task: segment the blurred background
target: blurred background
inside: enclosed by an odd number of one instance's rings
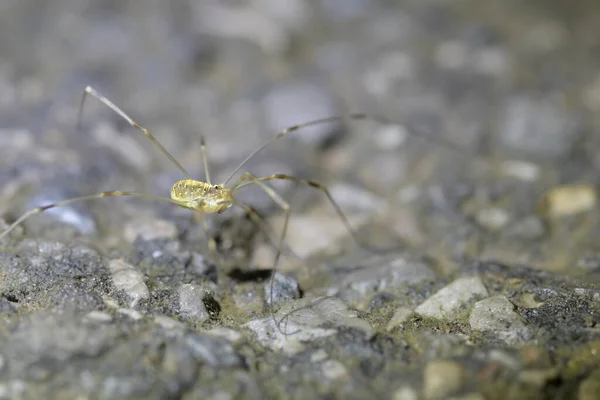
[[[600,9],[595,1],[505,1],[275,0],[129,1],[117,0],[3,0],[0,7],[0,209],[8,222],[30,207],[68,197],[116,189],[166,194],[181,174],[144,136],[93,98],[86,99],[82,132],[76,129],[76,116],[85,85],[92,85],[155,134],[162,144],[198,179],[204,179],[200,158],[199,135],[206,135],[213,181],[220,181],[255,147],[287,125],[354,110],[383,115],[399,124],[347,121],[296,132],[257,157],[247,166],[255,175],[286,173],[325,182],[357,227],[373,225],[373,242],[384,243],[390,235],[450,258],[467,254],[513,262],[525,262],[554,269],[595,268],[596,249],[591,239],[598,229],[594,195],[583,221],[580,214],[559,224],[537,214],[540,198],[558,184],[580,182],[593,190],[598,181],[598,110],[600,106]],[[69,207],[30,220],[30,231],[44,220],[60,220],[86,234],[100,232],[118,242],[125,223],[141,216],[189,219],[189,211],[150,201],[112,199]],[[275,185],[304,217],[290,232],[289,245],[305,256],[327,247],[328,241],[347,234],[319,192],[284,184]],[[248,190],[242,197],[268,215],[276,208],[259,192]],[[451,150],[438,143],[413,137],[420,129],[457,144],[466,152]]]

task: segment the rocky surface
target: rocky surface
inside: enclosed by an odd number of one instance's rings
[[[254,185],[239,190],[235,197],[255,208],[257,215],[238,209],[208,218],[208,227],[217,244],[216,255],[208,246],[201,218],[168,202],[149,198],[110,198],[74,203],[32,216],[0,240],[0,399],[181,399],[343,398],[422,399],[598,399],[600,354],[600,210],[597,204],[600,139],[599,6],[594,2],[372,1],[368,0],[119,2],[7,0],[0,3],[0,230],[31,208],[68,198],[111,190],[127,190],[167,197],[172,184],[185,176],[140,132],[92,97],[85,100],[81,130],[75,127],[84,86],[94,86],[151,132],[195,178],[205,180],[199,135],[205,135],[212,182],[223,182],[246,155],[285,126],[348,111],[372,113],[382,117],[364,121],[345,118],[295,132],[264,150],[243,168],[259,176],[287,174],[321,182],[330,188],[333,204],[325,191],[289,181],[268,182],[292,207],[289,230],[272,288],[269,281],[283,217],[281,205]],[[353,228],[348,229],[335,210],[338,203]]]

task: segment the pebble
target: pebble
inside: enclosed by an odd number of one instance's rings
[[[545,215],[552,218],[558,218],[566,216],[578,214],[592,210],[597,205],[597,194],[594,186],[583,184],[573,184],[554,187],[543,196],[540,201],[540,211]]]
[[[421,316],[439,319],[451,318],[461,307],[475,297],[487,297],[488,293],[483,283],[479,277],[463,277],[456,280],[440,290],[426,300],[416,308],[415,312]]]
[[[386,329],[389,332],[398,327],[402,327],[402,326],[409,318],[413,314],[413,310],[409,308],[405,307],[399,307],[394,314],[388,323]]]
[[[273,290],[273,295],[271,298],[271,283],[269,280],[265,285],[265,300],[268,305],[271,305],[271,299],[273,300],[273,304],[276,305],[287,300],[296,299],[300,297],[300,290],[298,282],[294,278],[275,272],[272,288]]]
[[[520,180],[524,182],[532,182],[536,181],[540,178],[541,174],[541,170],[539,166],[533,163],[524,161],[516,160],[507,160],[502,163],[501,168],[503,173],[507,176],[513,177]]]
[[[143,316],[141,313],[134,309],[130,308],[121,308],[117,309],[118,313],[126,316],[134,321],[142,320]]]
[[[134,243],[138,237],[146,241],[158,240],[165,239],[169,240],[176,239],[178,235],[178,231],[174,222],[162,219],[142,218],[137,218],[127,222],[124,228],[124,237],[128,243]]]
[[[483,227],[491,231],[498,231],[505,227],[510,221],[511,217],[509,213],[505,209],[492,207],[479,210],[476,215],[476,219],[479,224]]]
[[[339,108],[331,93],[324,86],[312,81],[299,81],[276,86],[267,95],[264,100],[267,120],[272,131],[277,132],[285,128],[317,119],[339,114]],[[341,131],[341,122],[334,122],[326,124],[321,124],[304,128],[293,135],[296,140],[317,146],[321,146],[332,141]]]
[[[555,157],[565,156],[570,150],[577,136],[577,124],[572,115],[568,113],[564,107],[549,101],[541,101],[527,97],[517,97],[509,103],[504,124],[498,137],[507,148],[525,153],[532,156]]]
[[[327,360],[322,363],[321,368],[323,375],[327,378],[333,380],[343,378],[348,376],[348,370],[343,364],[338,361],[334,360]]]
[[[413,388],[409,386],[403,386],[395,391],[392,396],[392,400],[419,400],[419,396],[416,390]]]
[[[204,333],[215,336],[223,338],[233,343],[237,343],[241,342],[245,337],[239,332],[230,328],[222,327],[216,327],[211,329],[203,332]]]
[[[471,313],[469,321],[472,330],[493,336],[511,346],[522,344],[527,342],[533,338],[533,333],[518,314],[514,310],[514,306],[504,295],[498,295],[480,301],[475,304]]]
[[[103,312],[94,310],[85,315],[86,320],[91,322],[106,323],[112,322],[113,318],[110,314]]]
[[[465,372],[462,366],[452,361],[436,360],[429,363],[425,369],[423,379],[423,394],[425,399],[430,400],[443,399],[460,389],[465,378]]]
[[[154,317],[154,322],[161,327],[168,330],[183,329],[185,328],[185,325],[178,321],[172,318],[166,316],[160,315],[158,315]]]
[[[280,332],[271,316],[251,321],[242,326],[251,329],[260,343],[273,349],[280,350],[288,354],[293,354],[304,350],[307,343],[317,339],[333,335],[337,332],[336,327],[348,327],[360,330],[368,337],[373,336],[373,328],[367,321],[359,318],[357,312],[349,308],[347,304],[337,297],[308,297],[285,303],[283,307],[275,313],[275,319],[279,324]]]
[[[186,319],[200,323],[209,319],[210,315],[203,301],[210,293],[207,289],[201,286],[192,284],[182,284],[177,290],[179,297],[179,315]]]
[[[131,265],[121,260],[113,259],[108,263],[108,268],[112,276],[113,283],[116,289],[124,291],[131,300],[129,306],[133,308],[142,300],[147,300],[150,296],[149,290],[144,281],[144,276]]]

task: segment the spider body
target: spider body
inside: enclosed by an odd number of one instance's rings
[[[213,185],[209,183],[190,179],[185,179],[176,182],[171,189],[171,199],[179,203],[184,207],[207,214],[222,213],[233,205],[233,194],[231,189],[227,189],[222,185]]]

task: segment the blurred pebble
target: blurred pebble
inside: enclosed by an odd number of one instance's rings
[[[79,202],[59,207],[49,209],[43,213],[49,215],[62,222],[70,225],[74,227],[82,233],[89,234],[96,233],[97,229],[96,223],[92,213],[87,208],[83,203]],[[71,198],[75,197],[74,194],[57,186],[52,186],[44,185],[38,193],[27,201],[27,208],[30,209],[55,203]]]
[[[425,399],[430,400],[443,399],[460,389],[466,376],[464,368],[457,363],[451,361],[441,360],[436,360],[430,362],[425,368],[423,378],[423,394]]]
[[[407,138],[408,133],[405,127],[401,125],[386,125],[386,126],[379,128],[375,136],[375,143],[380,150],[389,151],[397,150],[399,148],[404,144]]]
[[[131,300],[130,307],[134,307],[142,300],[147,300],[150,296],[150,292],[144,281],[144,277],[142,273],[135,269],[132,265],[128,264],[121,260],[112,259],[108,264],[108,268],[112,276],[113,283],[116,289],[124,291]]]
[[[138,218],[127,222],[124,229],[124,237],[128,243],[133,243],[139,236],[142,240],[149,241],[163,239],[176,239],[178,235],[178,231],[176,225],[171,221],[162,219],[142,218]]]
[[[501,168],[503,172],[506,176],[510,176],[525,182],[533,182],[539,179],[541,174],[541,170],[539,166],[533,163],[524,161],[516,160],[507,160],[502,163]]]
[[[162,315],[156,315],[154,318],[154,322],[161,327],[168,330],[183,329],[185,328],[185,325],[178,321],[172,318]]]
[[[498,231],[505,227],[510,220],[510,215],[505,209],[497,208],[486,208],[478,211],[476,215],[476,219],[479,224],[483,227],[491,231]]]
[[[320,118],[332,116],[339,114],[339,108],[331,93],[323,86],[311,81],[295,82],[277,85],[263,98],[267,121],[271,130],[278,132],[291,126],[308,122]],[[322,146],[332,142],[342,130],[341,122],[326,123],[304,128],[300,131],[292,134],[296,140],[316,146]]]
[[[128,308],[121,308],[117,309],[118,313],[126,316],[132,320],[137,321],[143,318],[143,316],[141,313],[134,309]]]
[[[575,118],[559,105],[546,101],[544,102],[525,97],[517,97],[510,102],[507,107],[505,122],[498,136],[502,145],[511,150],[522,152],[532,156],[555,157],[565,156],[570,151],[577,137],[577,124]]]
[[[419,400],[419,396],[416,390],[413,388],[409,386],[403,386],[395,391],[392,396],[392,400]]]
[[[112,322],[113,318],[110,314],[103,312],[94,310],[85,315],[85,319],[90,322],[106,323],[111,322]]]
[[[421,316],[439,319],[451,318],[458,310],[474,297],[487,297],[488,293],[483,283],[479,277],[463,277],[454,281],[431,296],[416,308],[415,312]]]
[[[237,343],[241,342],[245,337],[239,332],[230,328],[222,327],[215,327],[209,330],[203,332],[207,334],[223,338],[233,343]]]
[[[334,380],[342,378],[346,378],[348,375],[348,370],[343,364],[338,361],[334,360],[327,360],[322,363],[321,368],[323,376],[331,380]]]
[[[568,185],[556,186],[546,193],[541,199],[539,209],[545,215],[551,218],[558,218],[590,211],[596,206],[597,200],[596,190],[593,186],[584,184],[574,184]]]
[[[383,209],[386,205],[386,201],[367,190],[354,185],[342,183],[338,183],[329,187],[330,194],[336,202],[345,212],[354,211],[375,211]]]

